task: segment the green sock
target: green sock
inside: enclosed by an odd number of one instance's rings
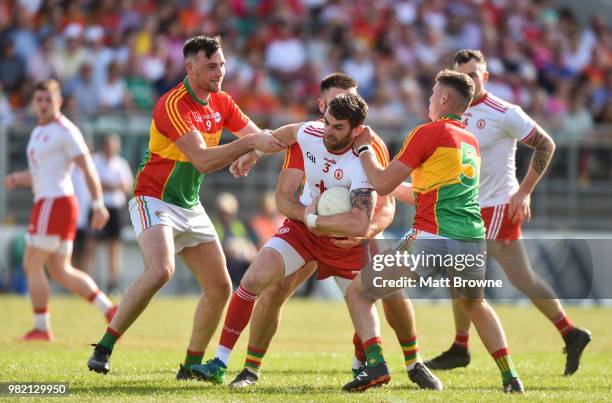
[[[497,351],[492,354],[493,357],[501,373],[502,377],[504,383],[508,383],[512,378],[517,378],[518,374],[515,368],[508,350],[509,349],[505,348]]]
[[[120,334],[109,327],[108,327],[104,335],[100,341],[97,343],[100,345],[110,349],[111,350],[113,349],[115,344],[119,338]]]
[[[364,343],[365,350],[367,363],[368,366],[376,366],[385,361],[383,356],[382,349],[382,343],[380,337],[374,337]]]
[[[184,363],[184,368],[185,366],[188,370],[192,365],[201,365],[203,359],[204,353],[205,352],[201,352],[193,351],[188,349],[186,355]]]

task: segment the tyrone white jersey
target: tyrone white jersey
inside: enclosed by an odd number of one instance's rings
[[[479,198],[481,208],[507,204],[512,194],[518,190],[519,185],[516,175],[515,155],[517,146],[517,140],[524,141],[536,132],[536,123],[518,106],[505,101],[489,93],[485,93],[480,99],[475,101],[463,114],[464,122],[470,132],[475,135],[479,143],[481,159]]]
[[[320,121],[305,122],[298,130],[297,137],[297,144],[291,147],[290,153],[302,153],[294,159],[302,159],[306,181],[300,199],[301,204],[305,206],[309,205],[315,197],[319,196],[323,191],[332,187],[343,186],[351,191],[362,188],[372,188],[369,182],[357,155],[351,148],[342,154],[335,154],[328,151],[324,146],[323,137],[324,123]]]
[[[32,178],[32,189],[35,201],[44,198],[55,198],[74,194],[74,188],[70,177],[75,158],[88,152],[86,144],[80,131],[72,122],[62,115],[57,119],[45,125],[36,126],[32,132],[27,147],[27,156],[29,168]]]

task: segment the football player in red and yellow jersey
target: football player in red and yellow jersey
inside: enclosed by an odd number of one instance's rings
[[[153,296],[171,277],[174,271],[174,253],[179,254],[194,274],[204,291],[197,306],[192,334],[184,364],[188,367],[201,361],[206,347],[216,328],[231,291],[231,284],[220,243],[212,223],[199,201],[200,188],[204,175],[224,167],[243,154],[256,149],[266,152],[277,152],[285,148],[285,144],[266,133],[261,133],[256,125],[242,113],[230,95],[220,90],[225,71],[225,59],[219,42],[213,38],[198,36],[186,41],[183,50],[187,75],[184,80],[159,99],[154,109],[150,130],[149,148],[138,170],[134,187],[134,195],[129,204],[130,215],[145,263],[144,271],[132,284],[125,295],[116,314],[88,362],[88,369],[105,374],[110,370],[110,355],[117,340],[130,326],[144,310]],[[240,139],[224,145],[218,145],[223,127],[232,132]],[[176,378],[183,379],[190,375],[182,364]]]

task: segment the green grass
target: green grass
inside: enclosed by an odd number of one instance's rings
[[[526,396],[520,397],[502,395],[498,369],[472,331],[473,361],[468,368],[437,373],[446,388],[441,392],[420,391],[410,383],[402,367],[402,357],[397,341],[387,325],[383,325],[384,352],[393,373],[392,382],[384,388],[372,390],[358,396],[341,394],[340,387],[350,379],[352,329],[345,306],[339,302],[294,300],[287,305],[279,332],[264,360],[262,378],[255,388],[240,391],[198,382],[176,382],[174,377],[186,349],[196,298],[157,298],[118,344],[113,355],[111,372],[105,377],[88,371],[85,365],[92,349],[87,345],[98,340],[105,328],[102,316],[91,306],[75,298],[54,296],[51,304],[53,329],[56,339],[53,343],[19,343],[14,339],[31,328],[32,322],[29,301],[21,297],[4,297],[0,298],[0,382],[22,381],[70,382],[70,400],[88,401],[101,400],[152,400],[261,401],[386,401],[393,402],[421,400],[484,401],[515,399],[570,401],[599,401],[612,399],[612,337],[609,333],[612,309],[572,307],[567,310],[575,323],[590,329],[595,337],[583,357],[583,367],[571,379],[561,376],[564,365],[561,340],[556,330],[531,306],[496,306],[505,327],[514,361],[527,390]],[[416,309],[419,332],[419,346],[425,357],[429,357],[448,347],[453,336],[451,310],[447,304],[417,304]],[[228,383],[242,367],[247,337],[245,332],[236,349],[228,373]],[[218,339],[216,335],[205,357],[210,358]]]

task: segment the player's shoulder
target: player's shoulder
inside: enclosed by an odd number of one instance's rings
[[[69,134],[73,134],[82,135],[81,131],[76,124],[75,124],[69,119],[66,116],[62,115],[54,121],[54,128],[56,131],[65,133]]]
[[[311,120],[313,121],[308,121],[301,124],[298,130],[299,132],[313,137],[320,138],[323,136],[324,128],[324,122],[319,120]]]
[[[166,92],[159,98],[157,103],[162,105],[166,104],[175,103],[180,100],[185,98],[185,96],[189,93],[187,88],[183,82],[179,82],[179,83]]]
[[[490,112],[497,114],[504,115],[510,110],[519,108],[519,106],[514,104],[488,92],[481,103],[482,107],[486,108]]]

